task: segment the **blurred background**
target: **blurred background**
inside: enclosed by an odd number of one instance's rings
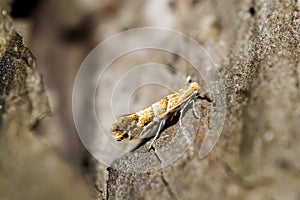
[[[109,0],[63,0],[30,0],[26,1],[14,0],[11,14],[16,24],[17,28],[22,34],[26,43],[37,59],[38,69],[43,76],[44,83],[49,99],[52,111],[52,116],[42,120],[38,127],[38,133],[52,144],[59,154],[76,169],[79,170],[85,160],[86,152],[77,136],[72,116],[72,89],[77,70],[89,52],[102,41],[112,35],[132,28],[149,26],[171,28],[182,32],[194,38],[203,45],[208,47],[214,45],[209,51],[215,61],[222,59],[222,52],[219,47],[226,47],[225,42],[219,38],[219,29],[228,22],[225,16],[222,20],[216,18],[215,12],[225,13],[226,8],[218,6],[217,2],[209,2],[190,0],[153,0],[143,1],[127,0],[123,1]],[[171,55],[164,55],[160,52],[156,54],[152,52],[147,55],[134,55],[125,61],[119,61],[119,66],[124,68],[156,60],[157,62],[181,68],[187,67],[187,63]],[[147,105],[158,97],[153,98],[149,97],[149,102],[143,102],[142,105]],[[155,95],[161,96],[169,91],[164,91]],[[225,30],[222,37],[228,37]],[[187,75],[188,71],[180,69]],[[193,19],[199,19],[197,24]],[[156,87],[153,91],[159,91]],[[151,56],[156,59],[149,59]],[[142,108],[140,105],[135,107]]]
[[[149,0],[145,1],[133,0],[6,0],[12,3],[11,12],[13,24],[24,38],[25,43],[36,58],[37,68],[42,75],[52,112],[52,116],[45,118],[35,127],[27,127],[32,134],[24,134],[22,129],[19,137],[25,135],[30,140],[13,138],[3,148],[7,147],[5,154],[0,148],[0,155],[6,159],[0,166],[0,192],[0,200],[8,189],[7,196],[17,196],[13,199],[58,199],[65,195],[65,199],[86,199],[92,189],[98,198],[118,199],[129,198],[143,199],[158,197],[162,199],[255,199],[299,199],[300,172],[299,153],[299,119],[300,113],[299,94],[300,54],[299,23],[300,3],[296,0],[273,1],[253,0],[238,1],[234,0],[223,1],[215,0]],[[75,128],[72,113],[72,90],[77,71],[89,52],[102,41],[114,34],[134,28],[149,26],[170,28],[190,36],[204,47],[221,73],[226,88],[227,114],[221,137],[212,153],[204,159],[199,159],[198,152],[200,142],[191,147],[177,163],[165,169],[143,174],[127,174],[98,164],[89,154],[82,144]],[[145,51],[122,57],[113,64],[117,70],[127,71],[130,67],[149,62],[156,62],[170,66],[184,75],[190,75],[199,80],[189,69],[189,64],[176,56],[159,52],[149,52]],[[168,93],[168,89],[155,87],[145,89],[152,95],[145,95],[144,90],[137,90],[128,103],[129,112],[133,112],[144,107]],[[96,97],[97,103],[96,107],[103,111],[103,104],[105,98],[98,93]],[[170,85],[175,88],[181,88],[183,83],[170,80]],[[211,122],[204,117],[199,130],[205,133],[203,127]],[[115,76],[107,76],[104,86],[110,86]],[[191,49],[185,50],[192,53]],[[127,162],[126,157],[122,161]],[[199,136],[198,140],[204,139]]]

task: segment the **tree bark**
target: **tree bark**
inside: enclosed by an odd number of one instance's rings
[[[41,119],[49,114],[49,108],[41,77],[37,72],[35,59],[14,27],[11,19],[2,11],[9,8],[5,3],[0,3],[2,10],[1,20],[0,107],[0,199],[89,199],[91,187],[96,193],[96,199],[288,199],[299,199],[300,171],[300,162],[298,158],[300,151],[299,141],[300,93],[299,87],[300,73],[300,5],[299,0],[267,1],[259,0],[233,1],[185,1],[177,0],[167,4],[175,16],[175,25],[176,29],[190,36],[204,46],[220,70],[226,90],[227,114],[221,137],[211,153],[202,160],[198,155],[205,128],[209,126],[209,102],[200,100],[199,104],[204,112],[199,124],[192,124],[192,127],[198,127],[198,134],[195,141],[180,158],[170,166],[146,173],[125,172],[132,167],[145,164],[139,163],[126,155],[114,162],[111,167],[104,169],[91,156],[88,161],[89,175],[93,180],[85,184],[74,172],[74,168],[62,160],[57,152],[47,146],[46,142],[36,135],[35,126]],[[41,48],[50,47],[45,51],[37,52],[40,60],[47,58],[45,62],[49,62],[58,69],[53,73],[52,79],[54,87],[59,91],[62,84],[68,90],[74,83],[63,75],[75,75],[74,62],[67,59],[61,59],[61,54],[77,60],[91,48],[97,38],[102,40],[113,32],[117,32],[145,24],[135,16],[125,21],[127,27],[119,22],[126,10],[130,13],[135,12],[139,16],[141,3],[135,5],[129,0],[120,3],[108,0],[99,7],[97,12],[87,16],[81,7],[73,8],[74,13],[60,10],[55,18],[50,17],[55,7],[44,7],[38,16],[37,26],[43,27],[46,33],[40,37],[38,30],[34,35],[36,40],[43,40]],[[84,39],[75,37],[77,46],[64,46],[55,54],[64,34],[62,27],[71,27],[79,21],[96,23],[101,18],[98,28],[88,26],[88,31],[79,32],[86,27],[80,25],[77,31],[84,35]],[[155,147],[168,146],[178,125],[177,123],[164,131],[155,143]],[[73,134],[74,128],[71,124],[70,113],[60,113],[65,129],[59,130],[68,132],[68,140]],[[60,99],[65,107],[70,105],[68,93],[62,89]],[[72,153],[77,140],[64,145]],[[146,152],[149,142],[139,148],[133,153]],[[186,123],[194,117],[190,111],[184,118]],[[60,15],[64,17],[76,15],[76,19],[61,20]],[[62,66],[69,66],[64,68],[67,73],[63,74],[59,71]],[[50,127],[55,123],[48,121],[46,127]],[[45,42],[44,38],[47,33],[50,39]],[[158,156],[155,151],[151,151],[151,156]],[[145,157],[144,163],[149,162],[150,158]],[[173,64],[181,64],[175,58]],[[52,53],[57,57],[51,61]],[[73,157],[79,160],[77,152]]]
[[[173,165],[158,171],[145,174],[126,173],[110,168],[107,184],[107,199],[274,199],[298,199],[300,180],[299,176],[300,164],[296,156],[300,153],[299,138],[299,118],[300,114],[299,93],[299,72],[300,68],[299,61],[300,50],[299,45],[299,1],[265,1],[256,0],[239,2],[232,1],[218,2],[194,1],[190,7],[188,16],[195,20],[190,21],[193,25],[183,27],[184,32],[188,34],[195,32],[202,36],[197,38],[208,50],[221,67],[222,77],[225,84],[227,96],[227,116],[222,134],[215,148],[205,159],[199,159],[197,155],[198,149],[193,146]],[[198,20],[212,15],[215,20],[209,25],[210,31],[199,34],[198,22],[201,28],[205,30],[205,25]],[[126,156],[118,162],[125,162]],[[206,8],[206,12],[199,12]],[[206,33],[208,39],[204,40]]]
[[[71,169],[57,154],[43,139],[38,137],[34,129],[41,119],[50,114],[47,96],[44,89],[41,76],[37,70],[35,58],[30,51],[25,45],[21,36],[15,28],[9,14],[9,7],[4,1],[0,3],[1,12],[0,21],[0,30],[1,46],[0,53],[1,57],[0,66],[0,199],[86,199],[90,198],[90,192],[83,182]],[[74,193],[67,192],[71,187]]]

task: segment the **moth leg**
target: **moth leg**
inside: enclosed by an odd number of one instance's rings
[[[158,137],[160,133],[160,132],[163,127],[165,123],[165,120],[162,120],[160,123],[155,136],[152,140],[148,149],[148,151],[150,151],[152,147],[154,142]]]
[[[198,119],[200,119],[200,116],[197,114],[195,106],[195,100],[191,100],[193,111],[194,116]]]
[[[143,136],[145,132],[147,129],[144,127],[139,135],[139,138],[143,138]]]
[[[142,138],[140,139],[151,137],[154,135],[148,135],[147,132],[149,129],[155,125],[155,122],[151,122],[146,126],[142,127],[142,129],[138,136],[138,138]]]
[[[186,102],[186,103],[180,111],[179,121],[179,125],[181,128],[182,122],[183,114],[186,108],[190,103],[190,101]]]

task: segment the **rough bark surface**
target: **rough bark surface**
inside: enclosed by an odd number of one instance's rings
[[[45,141],[38,137],[33,129],[39,121],[50,113],[47,97],[42,83],[42,79],[36,68],[35,58],[30,51],[25,45],[22,38],[13,25],[11,18],[8,16],[9,8],[4,2],[0,2],[1,15],[0,20],[0,53],[1,57],[0,64],[0,164],[0,199],[7,199],[11,200],[20,199],[87,199],[90,197],[88,189],[83,183],[71,170],[57,155],[54,149],[50,148]],[[73,193],[67,192],[71,186]]]
[[[299,42],[299,1],[257,1],[238,2],[230,1],[217,4],[212,3],[208,7],[207,2],[200,2],[190,7],[190,18],[206,14],[199,14],[202,8],[208,8],[211,12],[215,19],[212,29],[216,35],[210,35],[209,39],[205,41],[197,40],[204,44],[220,65],[227,93],[227,116],[222,135],[212,153],[204,159],[200,160],[197,155],[197,149],[192,147],[174,165],[152,173],[144,174],[126,173],[110,169],[107,184],[107,199],[296,199],[300,198],[299,194],[300,176],[299,178],[300,163],[296,156],[300,154],[299,138],[300,95],[299,84],[299,58],[300,53]],[[197,32],[197,25],[184,29],[188,33]],[[217,55],[220,51],[220,43],[223,39],[227,42],[223,44],[222,59]],[[227,17],[233,25],[224,24]]]
[[[50,95],[59,104],[53,118],[44,121],[41,130],[43,137],[56,147],[56,152],[40,137],[36,136],[34,129],[36,124],[49,113],[48,101],[42,84],[41,77],[37,72],[35,59],[12,24],[11,19],[2,11],[9,8],[4,1],[0,3],[1,12],[0,31],[1,56],[0,67],[0,199],[88,199],[92,188],[96,199],[285,199],[292,200],[300,198],[300,162],[298,158],[300,151],[300,122],[300,4],[299,0],[266,1],[260,0],[230,1],[159,1],[164,9],[161,16],[152,13],[146,20],[143,12],[147,6],[153,6],[154,0],[146,3],[129,0],[123,1],[107,0],[97,4],[84,7],[81,3],[70,0],[71,4],[65,4],[58,0],[44,1],[36,15],[32,46],[46,76]],[[158,26],[166,22],[162,19],[172,16],[172,22],[167,26],[187,34],[204,46],[219,68],[226,88],[227,114],[222,134],[214,150],[205,159],[199,159],[198,154],[205,128],[209,126],[209,102],[199,101],[203,114],[199,124],[191,124],[198,127],[198,134],[195,141],[180,158],[170,166],[147,173],[130,173],[126,171],[134,166],[144,167],[156,157],[160,156],[156,151],[150,151],[152,157],[145,157],[143,162],[137,164],[135,159],[126,155],[116,161],[107,169],[91,158],[82,167],[82,147],[75,135],[71,117],[71,92],[74,76],[81,59],[95,43],[123,30],[143,26]],[[167,146],[174,136],[178,123],[164,131],[155,143],[155,149]],[[79,168],[88,168],[87,173],[91,181],[84,183],[73,171]],[[184,118],[185,123],[193,119],[193,115],[190,111]],[[146,152],[148,143],[133,152]],[[180,61],[174,59],[171,63],[180,67]],[[59,142],[55,143],[57,137],[61,137]],[[60,155],[69,162],[61,160]],[[160,22],[152,24],[154,20]]]

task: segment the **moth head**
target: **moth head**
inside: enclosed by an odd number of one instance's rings
[[[192,89],[194,90],[198,90],[200,88],[198,84],[198,83],[193,81],[191,76],[189,74],[186,78],[186,80],[185,84],[191,86]]]
[[[188,75],[187,74],[185,83],[186,85],[191,83],[192,81],[192,79],[190,75]]]
[[[196,90],[195,91],[200,89],[199,84],[196,82],[192,82],[190,85],[190,88],[191,86],[192,90]]]

